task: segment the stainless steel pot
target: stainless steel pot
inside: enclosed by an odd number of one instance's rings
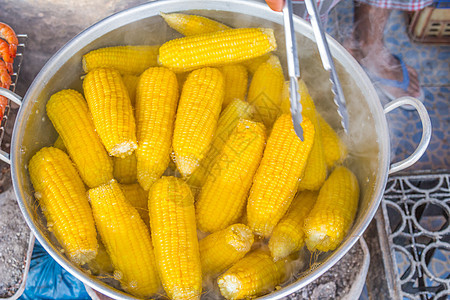
[[[159,44],[178,35],[166,26],[159,14],[161,12],[190,12],[213,18],[235,27],[274,27],[279,46],[277,53],[284,62],[284,40],[282,28],[282,14],[271,11],[264,3],[239,0],[168,0],[148,3],[110,16],[82,32],[70,41],[51,58],[35,79],[22,101],[19,96],[2,89],[0,94],[7,96],[13,101],[21,105],[13,133],[10,160],[8,154],[2,153],[2,159],[11,163],[12,180],[19,205],[28,224],[39,241],[55,260],[73,275],[91,287],[115,299],[135,299],[130,296],[91,276],[71,263],[61,252],[61,248],[46,228],[44,219],[37,209],[27,170],[27,164],[32,155],[41,147],[51,145],[57,136],[46,115],[45,106],[50,96],[61,89],[73,88],[81,91],[81,61],[82,55],[95,48],[123,44]],[[431,124],[425,108],[417,99],[405,97],[392,102],[383,108],[372,84],[362,69],[341,45],[329,37],[331,52],[335,60],[348,104],[350,127],[349,135],[345,138],[349,146],[350,156],[346,163],[357,175],[361,188],[361,194],[358,213],[354,224],[350,232],[338,249],[321,257],[319,265],[297,280],[262,298],[278,299],[303,287],[321,275],[339,260],[350,249],[363,233],[375,214],[382,197],[388,175],[408,167],[418,160],[428,145],[431,134]],[[295,18],[294,23],[297,38],[303,77],[325,118],[338,128],[338,119],[332,100],[332,96],[327,74],[322,68],[315,43],[311,26],[301,18]],[[417,111],[422,121],[423,129],[422,139],[413,154],[403,161],[390,165],[390,140],[386,117],[390,111],[404,105],[412,105]]]

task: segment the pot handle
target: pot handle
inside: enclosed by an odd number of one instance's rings
[[[425,107],[422,102],[415,98],[409,96],[405,96],[397,99],[387,104],[384,108],[384,113],[386,114],[397,108],[401,106],[408,105],[413,106],[419,115],[420,120],[422,124],[422,136],[420,141],[416,149],[410,156],[403,160],[399,162],[393,163],[390,167],[389,174],[392,174],[398,172],[411,166],[419,160],[426,150],[430,142],[432,130],[431,122],[427,111]]]
[[[22,97],[7,89],[3,88],[0,87],[0,94],[1,96],[5,96],[7,98],[11,101],[20,106],[21,106],[22,102]],[[11,163],[10,158],[10,154],[0,149],[0,160],[1,160],[9,164]]]

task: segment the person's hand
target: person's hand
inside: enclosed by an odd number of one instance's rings
[[[284,0],[265,0],[266,2],[272,10],[280,12],[282,9],[284,5]]]

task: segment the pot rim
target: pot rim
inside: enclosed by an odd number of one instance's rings
[[[21,187],[19,160],[23,133],[26,129],[26,122],[20,122],[24,117],[24,107],[31,105],[35,95],[39,94],[48,82],[66,61],[94,40],[115,29],[146,18],[158,15],[161,10],[167,13],[191,10],[219,10],[243,13],[248,15],[265,19],[279,24],[283,24],[282,14],[273,11],[266,5],[260,2],[244,0],[192,0],[188,1],[178,0],[158,0],[160,1],[146,3],[115,13],[103,19],[82,31],[68,42],[54,54],[44,66],[33,81],[26,94],[21,108],[18,113],[12,136],[11,153],[11,172],[14,189],[19,206],[29,227],[46,251],[66,270],[80,280],[100,292],[115,299],[137,299],[132,296],[111,287],[105,283],[101,282],[79,269],[73,266],[71,262],[53,246],[51,242],[40,231],[33,222],[31,213],[25,205],[26,197]],[[386,117],[373,85],[365,73],[353,57],[334,39],[327,35],[331,52],[334,58],[347,67],[347,72],[355,72],[360,79],[356,83],[360,89],[369,92],[367,96],[373,99],[367,102],[375,123],[379,126],[375,129],[378,137],[385,137],[386,141],[379,140],[379,147],[380,151],[378,157],[379,172],[373,192],[373,200],[369,205],[368,209],[362,216],[362,221],[357,226],[353,227],[351,233],[337,249],[322,263],[305,277],[287,285],[280,289],[262,297],[259,299],[278,299],[294,292],[305,286],[320,276],[344,256],[362,235],[374,216],[380,203],[387,182],[390,158],[390,140]],[[294,25],[295,31],[314,41],[313,31],[311,25],[301,18],[294,16]]]

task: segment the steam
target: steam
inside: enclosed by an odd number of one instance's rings
[[[315,43],[297,33],[298,45],[302,78],[306,83],[318,110],[322,115],[338,133],[349,149],[349,156],[345,163],[347,167],[354,171],[359,179],[361,190],[363,196],[360,201],[360,211],[369,204],[372,188],[377,175],[379,160],[379,141],[375,138],[381,135],[377,133],[371,110],[364,99],[368,96],[362,94],[355,81],[354,74],[349,74],[344,67],[336,61],[338,72],[347,101],[350,120],[350,130],[347,136],[340,128],[340,120],[333,102],[333,97],[329,75],[323,68],[317,50]],[[161,17],[157,16],[125,26],[113,31],[102,37],[102,46],[113,46],[121,44],[132,45],[159,45],[168,40],[182,36],[166,25]],[[235,27],[270,27],[275,29],[278,45],[276,53],[279,57],[285,71],[287,71],[283,30],[282,26],[256,17],[243,17],[234,13],[209,11],[192,11],[191,13],[198,14],[222,21],[226,24]],[[318,257],[303,248],[290,264],[291,270],[289,277],[282,286],[295,281],[299,278],[308,274],[316,265],[327,257],[326,253]],[[203,299],[222,299],[215,278],[208,277],[203,279],[204,283]],[[103,272],[104,274],[98,278],[113,287],[119,289],[119,283],[113,279],[113,273]],[[259,239],[253,244],[252,249],[267,248],[267,241]],[[166,175],[180,176],[178,172],[169,168]],[[43,108],[45,101],[40,101],[40,116],[45,112]],[[43,140],[39,146],[43,143],[51,144],[54,139],[54,134],[49,141]],[[204,238],[207,234],[198,231],[198,239]],[[37,121],[31,120],[28,124],[37,123]],[[52,239],[53,244],[57,245],[56,240]],[[34,220],[43,220],[42,216]]]

